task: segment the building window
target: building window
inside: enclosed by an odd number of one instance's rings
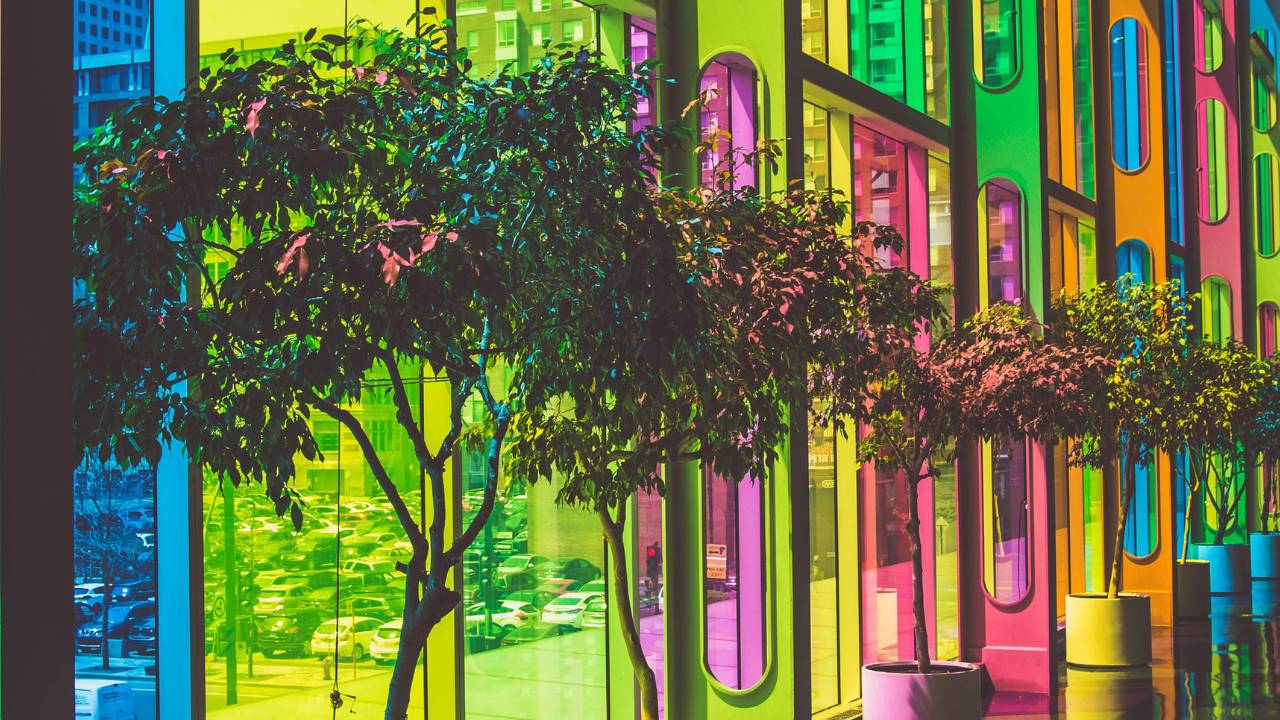
[[[1159,548],[1159,507],[1158,470],[1154,455],[1150,450],[1144,450],[1138,465],[1134,469],[1134,494],[1125,528],[1124,551],[1130,556],[1139,560],[1150,557]]]
[[[704,596],[705,659],[714,679],[729,689],[744,689],[754,686],[763,675],[765,662],[763,522],[761,481],[748,477],[737,483],[708,471],[704,476],[703,498]]]
[[[826,8],[827,0],[801,0],[802,49],[805,53],[822,61],[827,62],[827,27]]]
[[[905,238],[908,234],[908,177],[907,146],[896,139],[855,122],[853,128],[853,194],[852,201],[855,220],[873,222],[878,225],[889,225],[897,228]],[[876,248],[871,243],[871,238],[866,238],[865,252],[874,255],[883,267],[906,267],[906,248],[901,254],[888,247]]]
[[[457,0],[456,9],[456,13],[460,15],[485,13],[487,9],[487,0]]]
[[[1200,219],[1209,223],[1216,223],[1224,219],[1228,211],[1229,167],[1227,153],[1227,123],[1225,107],[1219,100],[1208,98],[1201,101],[1197,107],[1198,133],[1198,166],[1199,205],[1198,210]]]
[[[924,0],[922,8],[923,36],[923,60],[925,112],[930,116],[942,122],[949,121],[949,88],[948,21],[946,0]]]
[[[502,20],[497,22],[497,48],[512,48],[516,46],[517,42],[517,20]]]
[[[1127,275],[1130,278],[1125,282],[1145,283],[1153,281],[1151,252],[1143,241],[1136,239],[1130,239],[1122,243],[1117,249],[1117,277],[1124,281]]]
[[[1280,347],[1280,307],[1274,302],[1267,301],[1260,304],[1258,312],[1259,316],[1259,350],[1261,358],[1269,358],[1275,355]]]
[[[1277,182],[1277,167],[1275,156],[1270,153],[1263,153],[1255,156],[1254,167],[1255,211],[1255,236],[1257,240],[1257,252],[1264,257],[1275,255],[1277,250],[1277,223],[1280,218],[1277,214],[1277,200],[1280,196],[1280,187]]]
[[[1118,168],[1127,172],[1137,171],[1147,163],[1149,138],[1148,66],[1146,29],[1135,18],[1125,18],[1116,22],[1110,30],[1111,50],[1111,82],[1114,160]]]
[[[1018,71],[1018,31],[1019,13],[1017,0],[975,0],[975,15],[978,19],[980,36],[974,47],[975,72],[980,83],[991,88],[1002,88],[1012,83]]]
[[[532,0],[531,7],[532,10],[538,12],[550,10],[550,4],[551,0]]]
[[[480,35],[479,31],[473,30],[465,32],[465,47],[470,51],[477,51],[480,47]]]
[[[1210,276],[1203,279],[1201,292],[1203,335],[1205,340],[1224,347],[1233,337],[1232,289],[1224,278],[1217,276]]]
[[[699,87],[706,102],[701,109],[700,125],[703,139],[710,147],[703,152],[701,160],[701,183],[708,186],[727,185],[740,188],[757,184],[756,169],[752,164],[741,161],[741,155],[754,149],[756,140],[757,75],[753,64],[744,56],[737,54],[724,54],[711,61],[704,70]]]
[[[545,44],[550,43],[552,40],[550,29],[550,23],[535,23],[530,26],[530,42],[533,47],[541,47]]]
[[[988,445],[983,475],[984,493],[984,586],[988,595],[998,603],[1007,604],[1019,602],[1030,590],[1029,507],[1026,439],[1017,439]]]
[[[820,712],[838,704],[841,700],[840,681],[839,531],[836,441],[834,428],[828,427],[814,427],[809,436],[808,451],[809,552],[812,556],[810,570],[809,603],[812,711]]]
[[[987,283],[987,303],[992,304],[1003,302],[1022,304],[1024,296],[1021,255],[1023,227],[1021,194],[1016,185],[1005,179],[993,179],[985,183],[980,190],[978,201],[980,217],[979,222],[981,247],[985,248]]]
[[[1194,26],[1195,60],[1196,69],[1203,73],[1211,73],[1219,69],[1223,60],[1223,20],[1221,10],[1215,7],[1208,7],[1205,0],[1195,0],[1193,14]]]
[[[516,4],[515,0],[501,0],[500,7],[500,11],[514,11],[516,8]]]
[[[828,157],[829,139],[829,111],[807,102],[803,106],[804,121],[805,179],[805,187],[810,190],[820,192],[828,190],[830,186],[830,162]]]
[[[1274,33],[1264,29],[1255,30],[1251,37],[1252,61],[1252,93],[1253,127],[1259,132],[1268,132],[1275,124],[1277,115],[1276,78],[1274,65],[1276,54],[1276,43]]]
[[[565,42],[582,42],[585,38],[585,22],[579,18],[572,20],[566,20],[562,22],[562,37]]]

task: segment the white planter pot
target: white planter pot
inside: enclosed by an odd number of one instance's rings
[[[915,671],[915,664],[910,662],[887,662],[867,665],[862,668],[863,720],[979,720],[982,716],[980,670],[978,666],[966,663],[946,662],[933,662],[934,673],[920,674]]]

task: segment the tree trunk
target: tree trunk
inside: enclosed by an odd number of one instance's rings
[[[916,472],[914,477],[908,479],[909,518],[907,526],[911,557],[912,579],[912,600],[915,654],[918,672],[922,674],[930,673],[932,669],[928,637],[927,619],[925,609],[923,579],[922,545],[920,535],[920,522],[918,485],[921,473]]]
[[[1123,539],[1129,512],[1135,491],[1133,479],[1136,459],[1131,457],[1131,453],[1125,452],[1122,456],[1119,477],[1123,499],[1121,505],[1113,545],[1113,553],[1109,579],[1107,587],[1107,598],[1117,599],[1120,589],[1120,573],[1123,562]],[[1128,471],[1129,480],[1126,484],[1126,470]]]
[[[429,589],[415,612],[414,622],[403,624],[396,659],[391,676],[384,716],[385,720],[407,720],[418,662],[432,629],[457,606],[462,597],[456,592],[447,588]]]
[[[616,606],[616,614],[622,626],[624,642],[639,689],[641,701],[641,720],[658,720],[659,714],[656,676],[646,659],[643,652],[636,617],[631,604],[630,591],[631,586],[623,536],[626,514],[624,500],[616,523],[612,518],[607,507],[598,508],[597,513],[603,527],[612,567],[612,601]]]
[[[1188,451],[1187,462],[1187,475],[1185,482],[1187,492],[1184,504],[1184,523],[1180,562],[1185,564],[1187,560],[1190,541],[1190,529],[1192,517],[1193,502],[1200,486],[1194,459]]]
[[[105,582],[103,588],[103,594],[101,624],[101,643],[100,650],[102,661],[102,669],[110,669],[110,657],[108,639],[109,623],[108,614],[113,586],[110,582]]]

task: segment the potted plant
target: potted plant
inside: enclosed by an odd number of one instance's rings
[[[1102,284],[1073,297],[1065,296],[1054,301],[1048,333],[1068,347],[1084,347],[1114,361],[1105,375],[1083,386],[1080,400],[1092,409],[1081,416],[1081,441],[1072,447],[1071,461],[1117,472],[1119,505],[1112,543],[1106,593],[1068,594],[1066,601],[1066,661],[1076,666],[1125,667],[1148,665],[1151,658],[1150,598],[1146,595],[1122,592],[1123,539],[1134,496],[1138,466],[1151,462],[1152,449],[1168,446],[1168,426],[1160,380],[1178,361],[1190,332],[1189,305],[1177,282],[1142,284],[1127,277],[1114,284]]]
[[[1236,594],[1248,592],[1250,588],[1250,549],[1243,543],[1228,543],[1228,534],[1240,528],[1240,507],[1246,496],[1248,479],[1255,465],[1256,452],[1253,432],[1256,414],[1256,396],[1263,383],[1265,368],[1246,346],[1233,341],[1204,351],[1211,355],[1216,377],[1207,378],[1203,390],[1205,408],[1215,414],[1199,447],[1192,445],[1192,465],[1203,465],[1207,470],[1207,481],[1204,487],[1204,508],[1213,511],[1213,534],[1210,542],[1194,544],[1197,557],[1209,562],[1211,594]]]
[[[905,475],[908,504],[906,528],[911,560],[914,661],[872,663],[862,668],[863,712],[866,719],[964,719],[981,717],[979,670],[974,664],[932,661],[926,622],[918,483],[939,477],[939,464],[954,461],[954,448],[975,440],[1038,434],[1041,411],[1052,404],[1045,396],[1072,385],[1068,377],[1090,362],[1074,357],[1066,358],[1043,342],[1020,307],[999,303],[976,314],[953,332],[947,332],[940,318],[919,326],[894,327],[879,339],[880,361],[867,382],[837,362],[813,379],[811,394],[824,402],[814,410],[820,423],[833,422],[837,430],[858,429],[857,461]],[[1037,373],[1045,382],[1027,383],[1019,381]],[[913,293],[935,293],[940,291],[923,285]]]

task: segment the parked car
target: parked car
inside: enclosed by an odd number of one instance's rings
[[[521,573],[543,565],[548,562],[548,559],[540,555],[519,554],[513,555],[502,562],[497,568],[497,573],[499,577],[507,577],[517,573]]]
[[[518,627],[530,622],[537,621],[542,612],[532,604],[515,600],[503,600],[488,615],[495,625],[506,627]],[[485,603],[475,603],[466,608],[465,615],[465,620],[468,625],[477,625],[482,623],[486,620]]]
[[[522,571],[506,575],[499,575],[495,580],[494,584],[505,592],[511,592],[534,589],[540,584],[540,580],[536,577],[532,571]]]
[[[396,618],[385,623],[378,628],[371,641],[369,649],[370,655],[377,664],[388,664],[394,662],[399,650],[399,641],[402,625],[402,618]]]
[[[155,598],[156,590],[156,585],[153,580],[143,579],[117,584],[113,589],[112,594],[113,602],[136,602]]]
[[[493,547],[495,554],[501,556],[528,552],[528,530],[513,531],[509,530],[494,532],[494,542]]]
[[[605,580],[601,578],[586,583],[577,591],[581,592],[605,594],[606,590],[606,584]]]
[[[502,645],[507,646],[523,644],[558,636],[564,634],[565,626],[544,622],[535,622],[517,628],[506,634],[501,641]]]
[[[542,620],[549,623],[577,627],[581,627],[582,619],[582,613],[590,599],[601,596],[595,594],[578,592],[569,592],[553,600],[543,609]]]
[[[560,595],[577,590],[584,584],[580,582],[564,578],[554,578],[543,581],[534,588],[536,591],[551,592]]]
[[[125,654],[155,655],[157,651],[156,618],[152,616],[142,620],[132,627],[126,636],[125,649]]]
[[[256,646],[267,657],[274,657],[278,655],[307,656],[312,653],[311,642],[313,635],[326,616],[320,610],[302,609],[285,614],[279,614],[258,618]]]
[[[607,603],[604,595],[598,595],[588,600],[581,614],[581,618],[579,626],[583,628],[602,628],[606,626],[607,622]]]
[[[580,558],[573,558],[564,560],[548,562],[538,566],[536,574],[540,579],[563,578],[579,581],[584,583],[601,577],[601,571],[588,561]]]
[[[363,593],[356,595],[342,595],[339,600],[342,612],[349,615],[375,617],[385,621],[399,615],[402,604],[389,599],[385,596],[374,594]]]
[[[155,602],[150,600],[134,604],[115,605],[108,608],[106,613],[107,627],[106,636],[108,640],[125,639],[134,626],[146,618],[155,616],[156,608]],[[78,651],[84,653],[95,653],[101,651],[103,636],[102,615],[82,625],[77,631],[76,647]]]
[[[300,607],[306,604],[309,600],[312,589],[305,585],[297,584],[272,586],[262,591],[253,609],[254,615],[271,615],[276,614],[288,608]]]
[[[75,602],[84,604],[91,612],[96,613],[100,611],[103,603],[105,585],[100,582],[93,582],[89,583],[85,583],[75,586],[73,595]]]
[[[338,620],[330,619],[321,623],[312,634],[311,649],[314,654],[323,655],[335,655],[344,659],[361,660],[370,646],[376,632],[387,620],[360,616],[342,618]]]
[[[374,575],[387,575],[397,572],[393,562],[383,560],[355,559],[345,561],[342,566],[342,571],[345,574]]]
[[[545,591],[529,590],[523,590],[507,594],[502,598],[503,600],[529,603],[537,608],[541,609],[552,600],[560,596],[558,593]]]

